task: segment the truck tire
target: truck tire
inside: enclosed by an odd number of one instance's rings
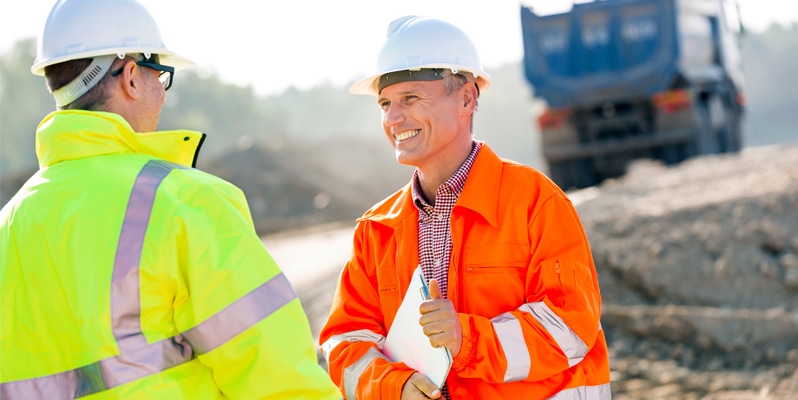
[[[671,145],[662,147],[659,151],[659,155],[658,159],[665,165],[675,165],[679,163],[684,160],[687,156],[687,152],[685,144],[678,144],[676,145]]]
[[[738,152],[741,146],[739,121],[735,112],[728,101],[719,95],[715,95],[710,98],[707,104],[710,115],[711,126],[717,142],[717,153],[729,153]]]
[[[712,117],[710,113],[710,108],[706,102],[698,102],[695,107],[696,117],[698,122],[694,132],[693,139],[688,151],[688,157],[692,157],[710,154],[718,153],[720,143],[716,133],[712,125]]]
[[[584,188],[598,184],[601,178],[597,176],[590,159],[581,159],[579,160],[573,160],[551,163],[549,165],[549,177],[564,191]]]
[[[720,150],[725,153],[736,153],[740,151],[742,147],[742,128],[739,116],[729,104],[724,103],[726,120],[722,131],[719,136],[721,143]]]

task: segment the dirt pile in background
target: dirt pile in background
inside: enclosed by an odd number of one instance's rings
[[[199,168],[218,176],[238,186],[246,195],[257,232],[261,235],[266,235],[340,221],[353,221],[372,205],[394,191],[410,179],[413,170],[398,164],[389,145],[381,141],[372,141],[349,138],[324,142],[303,143],[294,141],[272,142],[267,145],[245,144],[205,163],[199,163]]]
[[[585,225],[599,275],[604,305],[602,323],[611,348],[614,399],[798,399],[798,148],[752,148],[739,155],[725,155],[692,160],[672,169],[648,162],[637,163],[624,178],[570,194]]]

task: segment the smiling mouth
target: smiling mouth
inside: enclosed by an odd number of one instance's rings
[[[415,136],[419,134],[420,130],[418,129],[416,130],[412,130],[403,132],[399,134],[395,134],[394,137],[397,142],[400,142],[406,140]]]

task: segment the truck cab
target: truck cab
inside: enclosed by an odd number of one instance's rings
[[[568,11],[545,15],[537,15],[533,6],[521,5],[521,17],[524,52],[524,72],[535,97],[545,105],[537,118],[543,153],[550,177],[565,190],[595,185],[606,179],[623,175],[631,161],[642,158],[657,159],[670,166],[691,157],[708,154],[738,152],[742,146],[742,121],[745,103],[743,74],[739,40],[742,30],[736,4],[730,0],[600,0],[576,4]]]

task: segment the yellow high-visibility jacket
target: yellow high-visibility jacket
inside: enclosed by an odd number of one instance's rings
[[[204,134],[192,131],[165,131],[137,134],[121,116],[106,112],[58,111],[46,116],[37,129],[36,149],[41,167],[0,211],[0,399],[89,399],[340,399],[340,393],[318,363],[308,320],[291,286],[257,236],[244,195],[237,186],[193,168]]]

